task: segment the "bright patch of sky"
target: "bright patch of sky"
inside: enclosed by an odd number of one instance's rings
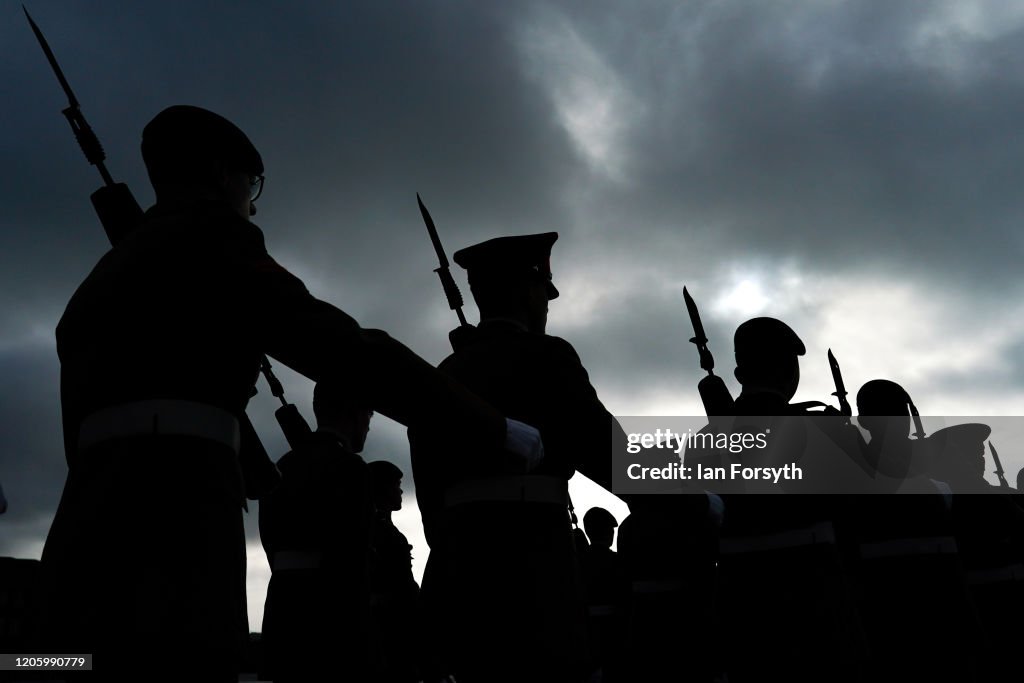
[[[554,108],[557,120],[569,136],[576,150],[591,168],[616,181],[624,180],[627,155],[621,139],[631,120],[642,110],[623,80],[592,45],[575,29],[567,19],[551,10],[545,10],[525,25],[519,36],[519,41],[528,74],[542,85]]]

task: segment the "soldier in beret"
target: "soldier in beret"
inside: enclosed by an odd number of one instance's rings
[[[723,627],[730,635],[727,670],[731,681],[757,681],[772,678],[800,681],[821,679],[854,680],[866,654],[860,624],[837,543],[834,495],[763,495],[742,493],[744,487],[734,485],[726,498],[720,560]],[[828,477],[846,465],[846,453],[821,432],[805,419],[822,413],[811,411],[822,403],[791,404],[800,382],[799,357],[806,354],[805,344],[789,325],[775,318],[761,317],[741,323],[734,336],[736,366],[734,374],[743,387],[735,402],[736,430],[753,433],[770,430],[768,456],[753,448],[742,454],[745,466],[762,457],[777,458],[797,463],[811,476],[818,493],[827,493]],[[780,493],[788,487],[765,487],[765,492]]]
[[[536,431],[507,419],[383,332],[365,329],[341,310],[312,296],[303,283],[268,255],[262,231],[250,221],[263,188],[264,166],[256,147],[236,125],[205,109],[178,105],[160,112],[143,130],[142,153],[157,199],[140,224],[102,258],[72,297],[56,330],[68,479],[42,555],[50,580],[50,643],[56,650],[94,652],[97,671],[129,675],[159,667],[158,675],[183,681],[199,669],[206,680],[237,680],[238,655],[246,639],[245,552],[242,519],[244,496],[238,458],[242,415],[265,353],[312,379],[342,382],[367,406],[408,425],[428,422],[455,440],[464,439],[499,450],[506,442],[530,455],[540,450]]]
[[[435,433],[410,429],[416,492],[430,549],[422,593],[427,622],[440,625],[438,641],[431,647],[443,657],[437,665],[462,681],[580,681],[588,674],[585,605],[568,511],[567,482],[576,470],[609,488],[613,418],[601,403],[575,350],[566,340],[545,334],[549,302],[560,295],[552,281],[550,254],[557,232],[492,239],[454,253],[454,261],[467,270],[472,293],[480,312],[480,325],[439,368],[511,416],[538,426],[545,442],[545,458],[538,463],[527,463],[484,445],[462,449]]]

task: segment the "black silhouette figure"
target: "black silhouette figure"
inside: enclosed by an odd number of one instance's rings
[[[467,341],[439,367],[514,417],[538,426],[545,441],[545,458],[539,462],[527,462],[499,449],[456,447],[435,431],[409,430],[417,495],[430,551],[421,594],[428,622],[437,639],[428,647],[441,658],[435,664],[461,681],[581,681],[587,674],[586,613],[568,512],[567,481],[577,469],[606,488],[610,487],[612,417],[601,404],[573,347],[566,341],[545,334],[549,300],[557,297],[548,260],[557,233],[498,238],[455,252],[454,261],[466,269],[482,321]]]
[[[364,329],[342,311],[313,297],[302,283],[267,254],[261,230],[249,221],[262,188],[264,168],[259,153],[242,131],[222,117],[197,107],[173,106],[160,113],[144,128],[142,152],[158,200],[138,225],[101,259],[70,301],[57,330],[68,479],[42,557],[50,582],[49,644],[58,649],[95,653],[98,670],[148,671],[160,651],[189,652],[189,657],[164,658],[160,675],[180,679],[201,668],[210,680],[235,680],[246,633],[242,508],[244,495],[238,460],[242,416],[264,352],[313,379],[345,382],[355,397],[404,424],[428,424],[448,430],[449,438],[498,450],[511,434],[530,452],[539,448],[537,432],[507,420],[383,332]]]
[[[837,543],[833,495],[760,495],[736,493],[725,497],[726,512],[720,551],[720,612],[727,643],[727,668],[730,681],[795,680],[855,680],[866,656],[862,631]],[[776,419],[815,416],[808,409],[822,404],[790,404],[801,380],[799,358],[807,352],[802,341],[788,325],[774,318],[757,318],[741,323],[734,336],[736,364],[735,376],[743,387],[735,403],[737,429],[752,433],[789,427],[783,453],[788,461],[797,459],[806,470],[834,473],[841,470],[845,453],[823,438],[818,438],[807,420]],[[742,454],[746,465],[754,465],[760,451],[748,450]],[[832,459],[816,471],[814,457]],[[778,446],[766,450],[771,458],[780,455]]]
[[[857,393],[858,424],[870,434],[870,440],[861,445],[865,458],[880,485],[879,492],[888,492],[884,484],[891,483],[895,491],[906,478],[923,474],[926,465],[917,447],[922,442],[909,439],[912,418],[909,407],[912,402],[905,389],[895,382],[883,379],[876,379],[865,383]]]
[[[412,547],[405,536],[392,522],[392,513],[400,511],[402,504],[402,471],[393,463],[381,460],[369,463],[372,497],[375,510],[372,523],[371,588],[371,617],[375,656],[374,680],[389,683],[404,683],[419,681],[419,664],[422,658],[419,647],[420,629],[418,603],[419,588],[412,574]]]
[[[263,626],[264,676],[280,682],[315,680],[343,674],[346,680],[368,680],[369,614],[370,597],[368,581],[372,505],[368,467],[360,456],[369,428],[371,411],[348,394],[345,386],[319,382],[314,389],[314,405],[318,429],[308,437],[304,446],[281,457],[278,463],[282,478],[281,486],[260,502],[260,535],[272,572],[266,599]]]
[[[0,514],[4,514],[7,510],[8,504],[5,496],[3,490],[2,486],[0,486]]]
[[[949,488],[922,475],[928,457],[922,454],[923,440],[909,438],[913,403],[905,389],[893,381],[878,379],[867,382],[857,394],[858,423],[869,432],[870,440],[863,446],[866,458],[875,471],[876,492],[883,495],[847,496],[839,527],[841,540],[848,552],[848,564],[858,587],[858,606],[872,653],[866,678],[879,681],[902,681],[912,679],[956,681],[973,679],[977,668],[976,651],[980,644],[980,627],[966,584],[955,536]]]
[[[590,543],[587,549],[581,556],[583,574],[587,600],[591,638],[596,661],[602,672],[601,681],[614,681],[616,676],[621,675],[626,623],[628,615],[629,581],[620,556],[611,549],[618,522],[612,514],[603,508],[593,507],[584,515],[583,526]]]
[[[1024,607],[1024,573],[1020,570],[1024,561],[1024,514],[1011,496],[1001,494],[1004,490],[989,484],[984,478],[985,462],[984,458],[985,442],[992,431],[988,424],[968,423],[937,430],[926,438],[930,453],[930,476],[946,482],[953,491],[953,515],[957,546],[967,577],[968,584],[987,637],[986,648],[978,648],[979,680],[1019,680],[1019,673],[1001,664],[1002,653],[1012,651],[1024,634],[1019,615]]]

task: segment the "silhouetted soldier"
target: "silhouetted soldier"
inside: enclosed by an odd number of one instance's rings
[[[1010,497],[984,479],[984,462],[985,443],[991,432],[989,425],[970,423],[952,426],[933,432],[926,441],[931,453],[931,476],[948,483],[953,492],[953,515],[957,544],[969,585],[987,634],[989,646],[979,654],[983,667],[980,678],[984,680],[1019,680],[1019,672],[1000,665],[1006,653],[1016,648],[1024,634],[1019,616],[1024,609],[1024,514]]]
[[[607,489],[610,485],[612,417],[602,405],[573,347],[566,341],[545,334],[549,301],[558,296],[548,263],[556,233],[498,238],[455,252],[454,261],[466,269],[482,321],[469,340],[439,367],[509,414],[538,426],[544,439],[546,458],[533,468],[495,448],[457,448],[439,435],[410,430],[416,489],[430,551],[421,594],[429,623],[442,640],[432,646],[461,683],[477,681],[576,681],[586,675],[586,613],[567,508],[567,481],[577,469]]]
[[[629,580],[621,559],[611,548],[618,523],[614,516],[604,508],[592,507],[583,517],[584,526],[589,542],[589,548],[581,555],[593,649],[596,661],[602,668],[602,681],[611,681],[621,676],[629,593]]]
[[[730,681],[855,679],[864,656],[863,637],[836,543],[833,508],[828,495],[762,495],[737,493],[726,497],[719,568],[722,576],[721,602]],[[846,466],[846,453],[820,437],[814,443],[815,429],[803,418],[813,416],[806,404],[790,404],[800,380],[799,357],[805,354],[804,344],[789,326],[775,318],[756,318],[739,325],[734,338],[736,363],[735,376],[743,388],[735,403],[738,430],[752,434],[772,429],[770,445],[776,442],[776,433],[785,429],[786,439],[775,447],[775,455],[805,465],[810,457],[825,475]],[[748,449],[742,454],[744,466],[765,464],[746,459],[760,457],[758,449]],[[823,466],[823,457],[835,461]]]
[[[263,627],[264,661],[269,677],[278,682],[319,680],[342,674],[347,681],[368,681],[369,605],[368,569],[372,507],[368,469],[361,456],[372,412],[348,395],[346,386],[320,382],[315,386],[313,403],[318,427],[303,446],[282,456],[277,464],[283,480],[279,488],[260,502],[260,535],[272,572],[266,600]]]
[[[908,439],[911,425],[910,397],[900,385],[889,380],[877,379],[865,383],[857,393],[858,424],[870,433],[870,441],[863,444],[865,458],[875,475],[876,481],[891,481],[896,489],[909,477],[917,477],[923,475],[922,457],[915,453],[915,445],[922,442]]]
[[[419,667],[421,660],[420,644],[418,637],[420,630],[418,602],[419,588],[412,574],[412,547],[405,536],[392,522],[392,513],[400,511],[402,504],[402,470],[390,462],[381,460],[369,463],[374,514],[372,523],[371,588],[371,609],[372,629],[376,659],[373,679],[382,683],[406,683],[420,680]]]
[[[858,423],[870,433],[870,441],[862,447],[875,473],[876,495],[844,496],[843,515],[837,524],[840,538],[848,552],[847,563],[858,582],[858,605],[872,653],[868,679],[895,682],[911,679],[957,681],[973,679],[981,627],[966,588],[965,577],[958,553],[951,513],[952,496],[947,486],[924,477],[926,458],[920,452],[924,441],[908,439],[912,417],[911,400],[904,388],[892,381],[879,379],[867,382],[857,394]]]
[[[6,512],[8,504],[3,491],[2,486],[0,486],[0,514]]]
[[[611,681],[664,680],[711,681],[722,668],[715,611],[719,536],[724,511],[722,497],[706,492],[693,482],[670,482],[672,486],[663,488],[658,494],[630,496],[630,513],[619,526],[617,551],[629,581],[628,625],[621,653],[610,667]],[[664,462],[644,460],[654,466],[678,462],[678,456],[672,450]],[[687,649],[685,657],[678,656],[681,644]]]
[[[42,557],[53,588],[50,642],[56,650],[93,652],[97,667],[137,674],[141,670],[180,680],[201,669],[209,680],[236,680],[238,655],[246,641],[245,554],[242,520],[243,493],[238,460],[239,420],[257,375],[263,352],[316,381],[345,382],[355,398],[404,424],[428,423],[457,440],[476,441],[490,448],[519,444],[518,435],[537,433],[504,418],[381,331],[362,329],[350,316],[311,295],[301,281],[268,256],[260,229],[248,221],[263,185],[262,158],[244,133],[224,118],[196,107],[176,106],[162,111],[143,130],[142,153],[158,200],[136,228],[103,257],[73,296],[57,328],[57,348],[61,363],[61,395],[68,478]]]

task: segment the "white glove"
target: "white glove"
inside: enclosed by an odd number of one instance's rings
[[[506,438],[503,448],[521,457],[525,465],[525,471],[529,472],[536,468],[544,458],[545,453],[540,433],[536,428],[516,420],[506,418]]]

